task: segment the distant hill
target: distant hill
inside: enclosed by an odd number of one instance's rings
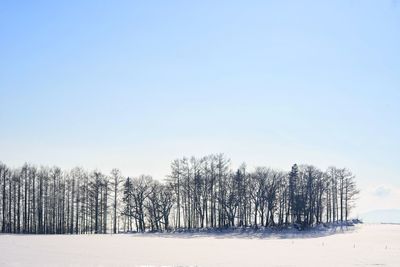
[[[361,214],[360,217],[365,223],[400,223],[400,210],[396,209],[392,209],[388,210],[376,210]]]

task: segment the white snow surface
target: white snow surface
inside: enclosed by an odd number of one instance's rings
[[[365,224],[353,227],[345,231],[336,230],[335,234],[329,231],[311,231],[298,232],[290,231],[277,233],[255,234],[247,233],[191,234],[185,233],[163,234],[74,235],[0,235],[0,266],[400,266],[400,225],[369,225]]]

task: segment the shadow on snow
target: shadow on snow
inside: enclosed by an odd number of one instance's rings
[[[321,225],[323,224],[317,226],[299,230],[292,226],[284,227],[260,227],[256,228],[252,227],[244,228],[229,228],[207,229],[176,230],[169,232],[157,232],[135,233],[128,233],[134,236],[147,237],[180,238],[195,238],[202,237],[225,238],[236,238],[259,239],[292,239],[311,238],[315,238],[351,232],[354,232],[357,228],[353,225],[345,225],[341,224]]]

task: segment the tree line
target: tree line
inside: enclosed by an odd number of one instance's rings
[[[37,167],[26,163],[21,168],[10,168],[0,162],[0,225],[2,233],[57,234],[72,234],[162,231],[207,228],[254,227],[282,227],[292,225],[303,228],[323,223],[347,221],[358,194],[354,175],[346,168],[329,167],[325,172],[311,165],[300,165],[294,164],[289,172],[259,166],[250,172],[244,163],[237,169],[230,169],[230,160],[221,153],[198,158],[193,157],[174,160],[171,164],[171,172],[162,182],[147,175],[141,175],[137,177],[124,177],[118,169],[113,169],[109,175],[98,171],[89,172],[79,167],[64,172],[58,167]]]

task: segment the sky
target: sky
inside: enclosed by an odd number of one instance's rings
[[[313,164],[322,169],[333,166],[350,168],[356,176],[361,193],[359,197],[357,213],[377,209],[400,209],[400,73],[400,3],[394,0],[282,1],[5,1],[0,3],[0,161],[15,168],[26,162],[69,169],[76,166],[108,172],[116,166],[125,175],[134,176],[144,173],[161,180],[169,173],[171,161],[176,158],[222,153],[231,159],[233,169],[245,161],[248,167],[267,166],[287,171],[295,163]]]

